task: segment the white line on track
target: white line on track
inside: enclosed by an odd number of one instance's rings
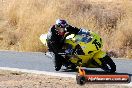
[[[0,67],[1,70],[7,70],[21,72],[32,73],[37,74],[41,74],[53,76],[66,77],[76,78],[76,75],[69,74],[59,73],[52,72],[42,71],[33,70],[23,69],[16,68],[4,67]]]
[[[1,70],[6,70],[13,71],[22,72],[29,73],[38,74],[42,74],[52,76],[65,77],[75,78],[74,79],[76,78],[76,75],[69,74],[59,73],[52,72],[42,71],[33,70],[23,69],[16,68],[4,67],[0,67]],[[132,82],[131,82],[127,84],[113,84],[116,85],[121,85],[125,86],[132,87]]]

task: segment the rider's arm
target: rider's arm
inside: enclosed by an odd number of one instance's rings
[[[68,25],[67,29],[66,27],[67,30],[65,31],[75,34],[79,34],[77,33],[81,30],[79,28],[71,26],[72,25]]]

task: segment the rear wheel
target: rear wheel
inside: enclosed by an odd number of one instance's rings
[[[105,71],[109,73],[114,73],[116,70],[116,66],[112,59],[107,55],[105,57],[100,59],[100,60],[102,63],[102,64],[101,68]]]

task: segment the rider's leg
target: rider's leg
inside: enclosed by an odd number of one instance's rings
[[[55,54],[55,59],[54,63],[55,67],[55,70],[58,71],[60,70],[63,64],[63,61],[62,60],[64,59],[61,55],[57,54]]]

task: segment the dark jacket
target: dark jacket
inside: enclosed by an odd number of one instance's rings
[[[56,29],[54,24],[50,29],[48,33],[47,40],[48,45],[49,49],[49,51],[56,53],[60,52],[62,48],[64,41],[64,35],[60,35]],[[81,30],[77,28],[69,25],[66,29],[64,33],[68,32],[72,34],[79,34],[77,33]]]

